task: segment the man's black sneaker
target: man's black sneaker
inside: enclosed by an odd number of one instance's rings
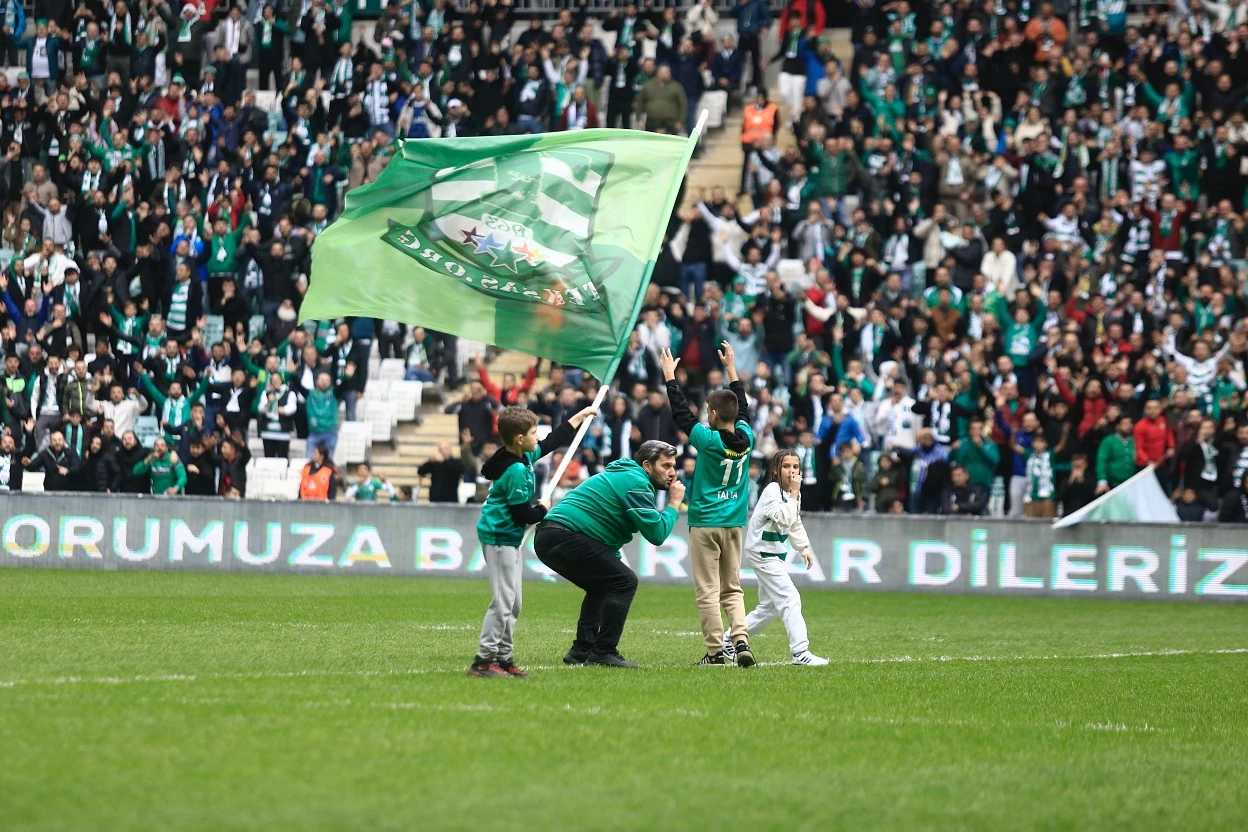
[[[523,668],[516,664],[510,659],[500,659],[496,661],[496,666],[502,670],[509,676],[515,678],[528,678],[528,675]]]
[[[568,651],[563,658],[564,663],[570,665],[584,665],[588,659],[590,654],[589,651],[579,650],[573,648]]]
[[[500,678],[509,675],[499,664],[492,660],[477,658],[472,664],[468,670],[467,675],[476,677],[491,678]]]
[[[697,663],[699,666],[704,665],[727,665],[727,660],[723,651],[720,651],[713,655],[707,654]]]
[[[757,664],[746,642],[742,640],[737,642],[735,646],[736,658],[737,665],[741,667],[750,667]]]
[[[617,651],[612,653],[591,653],[588,658],[586,663],[590,665],[635,669],[641,667],[637,664],[624,659]]]

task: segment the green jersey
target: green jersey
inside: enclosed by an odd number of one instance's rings
[[[176,487],[178,493],[182,493],[187,481],[186,470],[174,452],[170,451],[150,462],[146,458],[138,463],[133,468],[133,474],[137,476],[150,473],[151,493],[159,495],[164,494],[169,488]]]
[[[511,506],[531,504],[536,486],[532,465],[541,457],[541,449],[536,449],[515,459],[492,484],[477,525],[478,537],[484,545],[521,546],[525,532],[525,526],[513,518]]]
[[[687,501],[689,506],[688,521],[690,527],[704,527],[725,528],[746,526],[748,522],[748,468],[755,437],[748,422],[738,421],[735,426],[737,431],[746,435],[749,445],[742,451],[735,451],[727,447],[720,432],[700,423],[695,426],[690,434],[690,442],[698,452],[693,482]]]
[[[384,482],[375,477],[371,477],[364,481],[358,481],[349,488],[346,497],[358,501],[366,502],[397,501],[398,497],[393,486],[389,482]]]
[[[698,453],[692,485],[685,498],[688,504],[688,523],[690,527],[728,528],[746,526],[749,520],[748,469],[755,438],[750,425],[748,403],[742,383],[736,380],[730,386],[738,401],[738,418],[732,432],[713,430],[697,421],[679,384],[669,380],[667,390],[676,426],[690,437],[690,442]],[[732,448],[726,443],[725,438],[732,442]]]

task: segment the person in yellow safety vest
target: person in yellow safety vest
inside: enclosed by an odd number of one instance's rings
[[[746,160],[743,164],[739,193],[745,193],[748,174],[748,159],[757,142],[764,136],[770,135],[774,137],[778,127],[778,110],[776,105],[768,101],[767,91],[759,89],[754,102],[746,107],[743,113],[741,139],[743,154]]]

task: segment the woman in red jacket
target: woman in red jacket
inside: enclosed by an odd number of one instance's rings
[[[1072,415],[1077,407],[1081,412],[1078,423],[1077,436],[1082,442],[1088,432],[1100,421],[1105,418],[1108,402],[1104,396],[1101,382],[1097,379],[1090,379],[1084,385],[1081,396],[1077,396],[1059,372],[1055,377],[1059,394],[1072,409]]]
[[[800,27],[802,31],[806,31],[813,26],[817,32],[822,32],[826,27],[826,14],[822,0],[792,0],[786,7],[784,12],[780,15],[779,34],[780,43],[783,43],[785,34],[788,29],[790,14],[797,13],[800,17],[801,23]]]

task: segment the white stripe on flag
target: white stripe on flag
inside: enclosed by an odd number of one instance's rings
[[[495,160],[492,156],[486,158],[477,160],[467,165],[459,167],[449,167],[441,169],[435,173],[435,178],[440,179],[462,171],[486,168],[495,166]]]
[[[587,168],[584,181],[578,181],[572,168],[562,160],[550,154],[542,154],[541,159],[542,172],[559,178],[592,198],[596,197],[597,193],[601,186],[602,178],[599,174],[591,169]]]
[[[540,210],[542,220],[549,225],[564,229],[582,238],[589,237],[589,219],[579,215],[544,193],[540,193],[537,199],[537,203]]]
[[[493,179],[481,180],[472,180],[456,179],[449,181],[435,183],[432,187],[432,197],[435,201],[454,202],[466,202],[478,200],[495,190],[495,184]]]

